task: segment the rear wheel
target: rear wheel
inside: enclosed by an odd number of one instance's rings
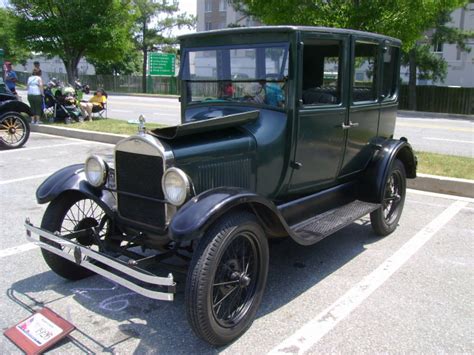
[[[381,207],[370,214],[370,216],[372,227],[376,234],[381,236],[385,236],[393,232],[396,228],[400,219],[405,201],[406,189],[406,173],[403,163],[399,160],[395,160],[392,166],[385,184],[384,195]]]
[[[243,212],[222,217],[205,235],[199,242],[198,246],[193,255],[193,259],[188,274],[185,295],[187,316],[190,324],[195,333],[204,340],[213,345],[220,346],[231,342],[244,333],[251,325],[262,299],[267,278],[269,254],[267,240],[254,215]]]
[[[51,202],[46,211],[42,219],[41,227],[46,230],[52,232],[59,232],[60,235],[66,235],[76,231],[93,227],[98,227],[100,239],[105,239],[109,232],[110,227],[110,223],[109,219],[102,208],[94,201],[79,193],[66,193]],[[43,258],[50,268],[57,274],[67,279],[74,280],[78,280],[90,276],[93,272],[42,248]],[[73,240],[73,241],[96,250],[100,249],[92,233]],[[41,238],[41,240],[58,248],[60,248],[59,244]],[[73,250],[68,248],[62,249],[73,254]]]
[[[11,111],[13,112],[6,112],[0,116],[0,147],[5,149],[9,149],[18,148],[24,145],[28,139],[30,134],[30,129],[29,124],[26,120],[20,113]]]

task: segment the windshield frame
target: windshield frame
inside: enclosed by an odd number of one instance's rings
[[[218,45],[190,46],[182,49],[182,58],[179,75],[182,89],[182,99],[183,108],[198,105],[219,105],[223,104],[261,106],[282,111],[286,110],[288,97],[288,89],[287,84],[290,71],[290,41],[285,41],[272,42],[246,43],[228,45]],[[213,50],[216,54],[209,58],[214,58],[215,66],[211,67],[214,71],[211,77],[191,77],[190,53],[204,52]],[[253,78],[243,77],[237,77],[241,68],[237,67],[237,73],[232,71],[232,61],[240,58],[236,54],[232,55],[231,50],[255,50],[254,65],[255,74]],[[235,86],[235,96],[222,97],[222,91],[218,89],[210,94],[203,94],[199,88],[200,84],[208,87],[217,86],[221,87],[228,83]],[[271,58],[265,49],[276,49],[281,50],[279,61],[272,70],[267,59]],[[264,89],[257,94],[251,93],[249,97],[242,95],[242,85],[259,86]],[[227,50],[227,53],[223,52],[217,52],[221,50]],[[258,48],[263,50],[258,53]],[[194,87],[198,88],[196,92]]]

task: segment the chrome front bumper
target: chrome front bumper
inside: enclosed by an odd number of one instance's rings
[[[144,296],[154,299],[161,300],[172,301],[174,297],[175,289],[176,284],[171,273],[166,277],[161,277],[139,268],[119,259],[110,256],[103,253],[92,250],[68,239],[66,234],[62,236],[57,233],[53,233],[34,226],[27,218],[25,224],[27,239],[31,241],[40,247],[94,272]],[[44,242],[40,240],[40,237],[60,245],[61,249]],[[168,292],[158,291],[157,287],[162,288],[167,288]]]

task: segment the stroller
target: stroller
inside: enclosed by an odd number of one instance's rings
[[[77,105],[76,91],[73,87],[64,85],[60,82],[53,78],[48,84],[46,89],[44,91],[44,114],[49,122],[63,121],[70,124],[73,120],[77,122],[81,121],[82,118],[81,113]]]

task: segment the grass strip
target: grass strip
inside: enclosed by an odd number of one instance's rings
[[[63,123],[48,123],[49,125],[68,128],[85,130],[99,132],[130,135],[137,133],[138,128],[138,124],[131,124],[126,121],[110,118],[106,119],[99,119],[91,121],[86,121],[81,123],[73,122],[67,125]],[[166,126],[161,124],[153,123],[146,123],[146,129],[153,129]]]
[[[416,152],[418,159],[418,172],[426,174],[436,175],[474,180],[474,158],[433,153],[425,152]]]

